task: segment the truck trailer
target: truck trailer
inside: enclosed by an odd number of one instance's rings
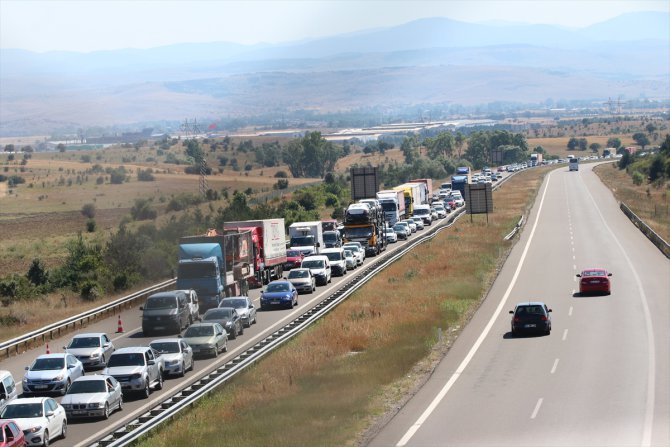
[[[425,179],[418,179],[410,180],[410,183],[422,183],[425,185],[427,201],[424,203],[428,204],[432,201],[433,191],[433,186],[432,179],[428,178],[423,178]]]
[[[376,193],[377,197],[383,209],[385,221],[389,223],[392,226],[399,221],[406,218],[405,197],[403,190],[383,190]]]
[[[249,287],[248,281],[255,276],[251,232],[247,231],[238,232],[230,231],[225,235],[211,228],[205,235],[184,237],[179,239],[179,256],[176,289],[193,289],[198,294],[200,312],[216,307],[224,296],[232,296],[247,295]]]
[[[224,223],[224,234],[231,231],[236,232],[248,231],[251,233],[255,275],[250,281],[250,285],[254,287],[261,287],[274,279],[281,279],[283,272],[283,266],[287,260],[286,253],[285,234],[285,223],[283,218],[228,222]]]
[[[289,236],[290,240],[289,244],[291,249],[300,251],[305,256],[314,255],[319,254],[320,250],[325,247],[322,224],[320,221],[311,221],[309,222],[295,222],[289,226]]]

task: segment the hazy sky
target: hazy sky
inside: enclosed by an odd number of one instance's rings
[[[148,48],[177,43],[226,41],[250,44],[262,42],[277,43],[396,25],[427,17],[443,17],[470,22],[498,20],[562,25],[569,27],[581,27],[606,20],[626,12],[641,11],[670,11],[670,0],[631,0],[627,1],[607,0],[516,1],[494,0],[443,0],[421,1],[357,0],[321,1],[311,0],[283,1],[276,0],[250,1],[207,0],[201,1],[139,0],[135,1],[113,0],[0,0],[0,48],[18,48],[41,52],[54,50],[89,51],[125,48]]]

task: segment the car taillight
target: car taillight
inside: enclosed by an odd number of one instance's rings
[[[514,317],[514,322],[519,322],[521,321],[519,317]]]
[[[543,315],[539,318],[543,321],[547,321],[547,317]]]

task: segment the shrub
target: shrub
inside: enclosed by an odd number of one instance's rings
[[[644,176],[639,171],[635,171],[632,176],[633,183],[638,186],[642,185],[642,184],[644,181]]]
[[[149,199],[136,199],[134,205],[130,211],[133,220],[144,220],[155,219],[157,215],[156,210],[152,209],[150,203]]]
[[[155,180],[155,176],[153,174],[153,169],[149,168],[145,170],[140,169],[138,170],[137,175],[138,181],[153,181]]]
[[[43,263],[39,258],[35,258],[32,262],[26,276],[30,282],[34,285],[39,286],[47,283],[48,279],[48,273]]]
[[[83,205],[81,210],[81,214],[86,217],[90,219],[94,218],[96,213],[96,209],[94,204],[92,203],[88,203],[84,205]]]
[[[91,218],[89,218],[86,222],[86,231],[90,233],[95,232],[96,228],[96,223],[95,219]]]
[[[96,183],[98,185],[100,185],[104,183],[104,178],[103,176],[99,176],[98,178],[97,176]]]
[[[289,185],[289,181],[286,179],[279,179],[273,187],[274,189],[278,190],[287,189]]]
[[[288,178],[288,176],[286,172],[282,170],[278,170],[274,175],[275,178]]]
[[[81,284],[80,294],[81,298],[88,301],[94,301],[98,299],[102,296],[103,292],[101,286],[94,280],[86,280]]]
[[[114,276],[112,283],[115,292],[121,291],[126,289],[130,287],[130,281],[127,273],[123,272]]]
[[[186,194],[182,194],[172,198],[168,203],[166,210],[169,211],[180,211],[185,209],[190,206],[199,204],[203,201],[200,197],[192,195]]]

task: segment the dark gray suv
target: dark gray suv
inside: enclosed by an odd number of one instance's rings
[[[149,296],[144,306],[139,309],[143,311],[142,320],[142,328],[145,336],[158,332],[178,333],[184,328],[188,327],[192,322],[192,316],[188,300],[184,291],[178,290],[176,291],[161,292]]]

